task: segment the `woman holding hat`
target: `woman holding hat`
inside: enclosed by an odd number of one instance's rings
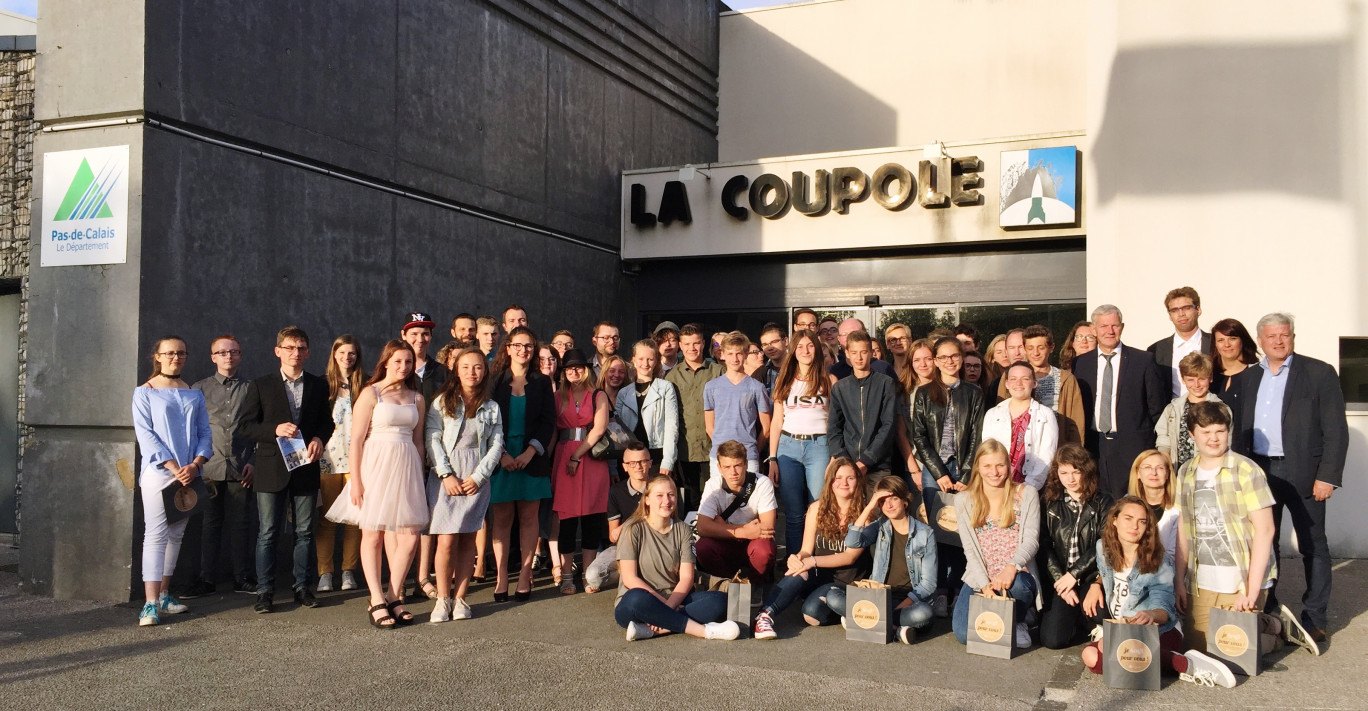
[[[515,510],[519,521],[521,561],[515,598],[522,602],[530,598],[533,580],[532,559],[537,547],[539,501],[551,497],[550,446],[554,435],[555,413],[551,381],[534,366],[537,336],[524,325],[510,331],[493,364],[494,384],[492,398],[499,408],[504,431],[504,453],[500,459],[500,467],[491,479],[493,546],[496,568],[495,603],[508,600],[508,576],[507,559]]]
[[[558,434],[553,465],[554,491],[553,509],[560,518],[561,569],[568,571],[578,532],[582,540],[582,569],[587,569],[596,556],[599,544],[607,535],[607,500],[609,484],[608,463],[588,456],[591,449],[606,434],[609,418],[609,398],[593,385],[588,361],[578,348],[566,352],[562,365],[561,385],[556,395],[556,426]],[[559,586],[562,594],[575,594],[573,576],[565,574]]]

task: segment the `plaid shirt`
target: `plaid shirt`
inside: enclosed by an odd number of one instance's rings
[[[1251,512],[1274,506],[1275,502],[1264,472],[1251,460],[1230,450],[1226,455],[1212,484],[1216,491],[1231,547],[1240,571],[1241,581],[1238,593],[1245,594],[1253,532],[1250,516]],[[1196,545],[1192,543],[1196,540],[1195,501],[1196,477],[1199,458],[1194,456],[1181,467],[1179,475],[1179,503],[1182,535],[1190,542],[1187,558],[1187,587],[1189,595],[1195,595],[1198,563]],[[1277,577],[1277,560],[1270,554],[1270,561],[1264,575],[1263,585]]]

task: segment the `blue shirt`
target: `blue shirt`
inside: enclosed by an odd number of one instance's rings
[[[725,375],[708,381],[704,388],[703,409],[714,413],[711,456],[715,458],[720,444],[730,440],[735,440],[745,445],[748,459],[755,460],[760,459],[757,446],[758,424],[758,413],[771,413],[772,403],[761,382],[749,376],[743,377],[739,384],[732,384]]]
[[[1294,358],[1293,354],[1289,354],[1276,374],[1271,370],[1267,356],[1258,363],[1264,370],[1258,387],[1253,428],[1253,451],[1257,454],[1272,457],[1283,456],[1282,423],[1283,404],[1289,370]]]
[[[169,482],[171,473],[163,467],[168,460],[185,466],[198,455],[208,460],[213,457],[212,432],[203,393],[193,389],[159,389],[143,386],[135,388],[132,403],[134,430],[142,456],[142,471],[156,473]]]

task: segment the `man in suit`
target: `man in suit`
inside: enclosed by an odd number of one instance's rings
[[[1155,444],[1155,425],[1165,406],[1171,401],[1166,383],[1162,381],[1149,353],[1122,345],[1121,336],[1124,326],[1121,313],[1115,305],[1106,304],[1095,308],[1091,317],[1098,340],[1098,349],[1074,358],[1073,373],[1077,380],[1084,404],[1085,424],[1085,445],[1098,462],[1100,487],[1116,499],[1127,493],[1130,469],[1136,456]]]
[[[1236,451],[1253,459],[1266,473],[1275,499],[1274,518],[1280,536],[1283,510],[1290,514],[1305,569],[1306,586],[1300,620],[1317,646],[1326,640],[1327,611],[1331,588],[1331,563],[1326,532],[1326,503],[1341,484],[1349,441],[1344,399],[1336,371],[1328,363],[1294,352],[1294,322],[1290,315],[1272,312],[1259,320],[1256,329],[1257,339],[1265,355],[1257,367],[1249,367],[1236,376],[1234,387],[1239,392],[1238,405],[1242,410],[1235,445]],[[1269,595],[1265,610],[1276,615],[1281,609],[1275,597],[1276,585]]]
[[[1147,350],[1152,356],[1161,378],[1170,387],[1173,399],[1184,396],[1186,391],[1178,366],[1183,357],[1194,352],[1215,356],[1213,334],[1199,330],[1198,320],[1201,314],[1200,297],[1193,287],[1184,286],[1170,291],[1165,298],[1165,307],[1169,317],[1175,328],[1175,333],[1152,344]]]
[[[294,600],[305,608],[318,605],[311,591],[309,576],[314,569],[312,561],[314,527],[320,478],[318,459],[334,428],[328,401],[328,384],[323,378],[304,372],[303,365],[309,354],[308,336],[301,328],[289,326],[278,332],[275,353],[280,362],[279,369],[252,382],[248,388],[238,422],[238,430],[258,443],[253,485],[258,503],[259,525],[256,554],[257,600],[254,609],[257,613],[273,612],[275,541],[287,505],[292,507],[295,531],[293,555]],[[277,436],[302,439],[306,444],[307,463],[290,472],[276,440]]]

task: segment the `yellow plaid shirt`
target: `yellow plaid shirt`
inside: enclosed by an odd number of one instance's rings
[[[1274,506],[1275,501],[1263,470],[1250,459],[1232,451],[1228,451],[1212,484],[1215,489],[1231,547],[1239,568],[1241,580],[1239,594],[1245,594],[1253,532],[1250,515],[1253,511]],[[1195,481],[1200,457],[1193,457],[1183,465],[1178,475],[1182,533],[1190,543],[1194,541],[1196,532],[1195,507]],[[1198,563],[1196,545],[1189,545],[1187,553],[1187,590],[1190,595],[1195,595]],[[1277,561],[1271,556],[1261,587],[1277,577]]]

